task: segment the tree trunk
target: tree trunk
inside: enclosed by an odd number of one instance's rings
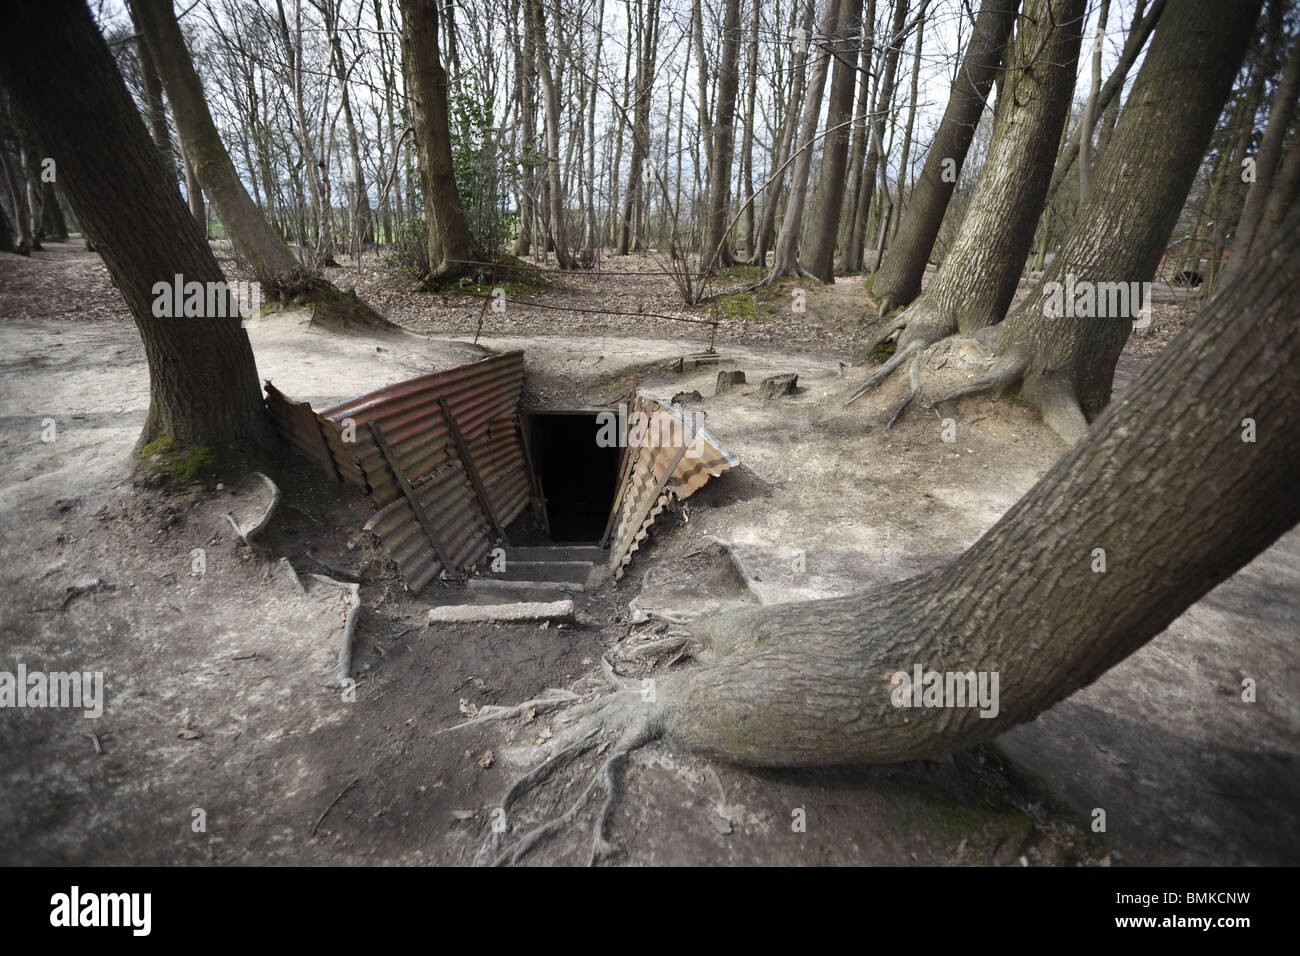
[[[769,180],[763,190],[764,196],[763,210],[758,232],[757,247],[750,263],[765,267],[768,248],[775,226],[778,201],[781,194],[784,173],[780,172],[791,155],[805,91],[807,59],[810,45],[806,44],[795,52],[793,67],[794,87],[786,110]],[[814,0],[806,0],[801,28],[805,37],[810,37],[814,14]]]
[[[1252,247],[1268,201],[1284,140],[1300,95],[1300,35],[1292,39],[1292,49],[1272,104],[1268,122],[1256,159],[1255,178],[1247,194],[1228,262],[1224,270],[1224,281],[1229,282],[1242,272],[1252,252]]]
[[[850,131],[844,124],[853,117],[853,101],[855,82],[853,41],[861,34],[862,0],[842,0],[836,37],[831,41],[835,62],[831,83],[820,174],[806,248],[800,262],[805,270],[824,283],[834,283],[834,256],[845,187]]]
[[[42,209],[42,228],[48,238],[58,242],[66,242],[68,238],[68,229],[62,211],[54,184],[50,182],[43,182],[41,187],[43,196]]]
[[[759,79],[757,75],[758,53],[758,35],[760,19],[760,0],[752,0],[746,63],[747,75],[745,117],[742,137],[741,158],[741,174],[742,186],[747,202],[744,214],[744,256],[746,261],[751,261],[755,253],[755,221],[753,171],[753,151],[756,96]]]
[[[298,270],[298,263],[284,242],[273,232],[245,189],[216,129],[204,98],[201,81],[195,72],[169,0],[130,0],[131,6],[167,92],[183,149],[229,237],[270,296],[277,296],[286,276]]]
[[[873,127],[870,123],[871,93],[872,88],[876,9],[876,0],[868,0],[860,40],[861,47],[858,70],[859,82],[849,161],[850,181],[840,218],[842,222],[839,240],[842,271],[848,268],[850,257],[848,252],[866,161],[867,142],[873,133]]]
[[[50,0],[11,9],[6,31],[0,32],[0,81],[11,92],[23,115],[36,123],[43,146],[56,161],[60,181],[86,234],[91,237],[132,313],[142,338],[150,371],[150,407],[141,443],[166,435],[186,444],[210,446],[239,442],[269,443],[272,433],[259,386],[253,355],[239,316],[155,317],[156,282],[171,286],[177,275],[185,282],[225,283],[220,269],[185,208],[174,182],[174,173],[162,159],[124,85],[103,38],[81,0]]]
[[[830,57],[829,49],[820,48],[814,60],[812,74],[800,120],[799,145],[794,159],[789,199],[777,243],[773,264],[766,281],[800,271],[796,257],[796,247],[803,224],[803,215],[811,164],[813,142],[821,109],[821,103]],[[837,31],[839,6],[849,0],[828,0],[818,28],[818,36],[828,38]]]
[[[705,665],[655,679],[655,698],[641,740],[661,735],[689,751],[751,766],[809,766],[894,762],[936,757],[992,738],[1034,717],[1099,677],[1163,631],[1181,613],[1300,522],[1300,381],[1293,372],[1300,362],[1300,209],[1236,284],[1200,312],[1078,444],[966,552],[946,567],[861,595],[743,610],[697,621],[689,630],[709,651]],[[892,681],[918,666],[927,671],[998,675],[997,716],[982,719],[978,707],[895,707]],[[1262,414],[1257,442],[1241,441],[1242,415]],[[1105,194],[1109,154],[1096,169],[1096,194]],[[1093,548],[1106,549],[1107,572],[1093,573]],[[1212,22],[1236,35],[1236,24],[1225,14]],[[1160,115],[1147,102],[1145,116]]]
[[[517,257],[525,257],[531,252],[533,224],[536,214],[535,207],[536,187],[536,130],[535,126],[536,100],[534,77],[536,53],[532,18],[525,13],[523,17],[523,52],[516,51],[516,69],[520,90],[522,139],[521,157],[522,167],[518,232],[512,253]]]
[[[905,125],[899,168],[897,205],[901,213],[904,202],[904,194],[911,155],[911,148],[919,89],[919,76],[923,49],[925,20],[924,15],[928,0],[922,0],[915,41],[907,119]],[[895,236],[901,215],[896,215],[893,221]]]
[[[1054,294],[1062,306],[1080,283],[1138,283],[1150,281],[1190,188],[1236,74],[1261,7],[1261,0],[1169,0],[1129,99],[1094,173],[1094,192],[1079,208],[1058,254],[1040,283],[1006,320],[980,337],[997,359],[992,373],[975,386],[999,390],[1021,381],[1021,398],[1039,407],[1047,424],[1068,442],[1077,441],[1109,401],[1116,361],[1131,330],[1137,307],[1130,299],[1127,310],[1116,308],[1118,296],[1084,309],[1074,308],[1075,319],[1052,318]],[[1141,160],[1157,154],[1165,158],[1158,165]],[[1182,105],[1176,111],[1168,108],[1175,98]]]
[[[847,246],[843,256],[845,271],[856,271],[862,267],[867,226],[878,168],[884,154],[885,118],[892,102],[899,58],[904,37],[904,27],[907,10],[906,0],[895,0],[894,13],[885,55],[883,75],[877,87],[869,148]]]
[[[571,269],[573,265],[567,242],[565,217],[566,211],[565,194],[561,181],[560,156],[560,109],[559,92],[552,74],[552,64],[542,0],[528,0],[530,10],[535,19],[538,66],[543,93],[547,146],[547,169],[549,190],[550,236],[556,255],[558,267],[563,270]]]
[[[920,292],[922,276],[994,80],[998,73],[1021,0],[984,0],[943,116],[886,261],[870,281],[872,294],[881,302],[882,314],[900,305],[910,304]]]
[[[1052,164],[1069,108],[1080,46],[1085,0],[1029,0],[1007,57],[1008,67],[998,93],[992,137],[982,171],[954,244],[934,280],[905,313],[905,327],[898,337],[898,360],[960,330],[966,334],[1001,321],[1012,300],[1029,253],[1043,204]],[[872,349],[860,351],[858,361],[865,361]]]
[[[701,260],[701,273],[711,273],[718,267],[731,265],[735,262],[729,246],[727,214],[730,200],[731,172],[735,141],[734,118],[739,84],[740,0],[725,0],[723,21],[722,55],[719,68],[716,121],[708,158],[710,189]]]
[[[1093,44],[1090,89],[1081,123],[1079,165],[1080,189],[1079,194],[1080,202],[1086,199],[1090,189],[1094,129],[1098,112],[1098,101],[1100,92],[1102,60],[1110,0],[1102,0]]]
[[[1128,73],[1155,27],[1165,8],[1166,0],[1155,0],[1140,21],[1135,21],[1130,30],[1119,60],[1099,92],[1097,100],[1097,112],[1104,112],[1120,93],[1127,78]],[[1051,202],[1077,158],[1081,148],[1081,128],[1076,128],[1063,152],[1057,160],[1047,194],[1047,201]]]
[[[468,228],[455,180],[451,152],[447,100],[447,76],[441,62],[438,41],[438,12],[435,0],[401,0],[402,20],[402,42],[407,72],[407,89],[410,97],[424,203],[431,278],[436,282],[444,282],[469,271],[472,267],[454,260],[475,260],[477,248]]]

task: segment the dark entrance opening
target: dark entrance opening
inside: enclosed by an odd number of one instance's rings
[[[600,447],[597,443],[599,428],[596,412],[571,412],[556,411],[531,413],[531,439],[534,464],[541,485],[553,542],[597,544],[604,532],[614,501],[620,461],[620,449],[616,447]]]

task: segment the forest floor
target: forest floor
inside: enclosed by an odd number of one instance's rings
[[[312,331],[293,313],[249,326],[261,377],[315,407],[494,350],[524,348],[532,407],[580,407],[613,400],[631,379],[659,394],[699,390],[710,431],[742,461],[660,520],[623,580],[594,593],[576,627],[426,625],[427,606],[456,598],[438,581],[414,597],[358,533],[373,509],[367,500],[292,460],[271,470],[286,498],[260,544],[296,566],[308,589],[235,539],[225,513],[247,523],[261,510],[266,492],[247,474],[216,485],[158,491],[135,468],[130,454],[148,407],[148,375],[138,335],[99,258],[73,241],[23,259],[0,254],[0,450],[0,669],[103,671],[106,701],[102,718],[56,709],[0,710],[0,863],[468,863],[480,860],[493,809],[514,774],[501,726],[447,732],[470,706],[523,702],[550,687],[583,687],[603,651],[634,628],[627,604],[701,572],[721,540],[740,554],[767,602],[835,595],[896,581],[947,560],[974,542],[1057,458],[1063,448],[1024,405],[980,397],[943,411],[957,420],[957,443],[942,441],[939,413],[919,401],[891,431],[884,427],[906,384],[897,378],[847,410],[840,405],[871,370],[844,366],[876,326],[872,303],[854,278],[816,287],[790,282],[747,293],[757,270],[737,269],[722,278],[716,348],[748,384],[715,397],[713,367],[674,372],[660,361],[707,349],[711,329],[643,314],[711,318],[713,306],[685,309],[665,276],[547,277],[509,285],[504,314],[463,293],[420,294],[398,273],[346,262],[330,276],[416,335],[367,340]],[[633,755],[611,830],[619,864],[1294,864],[1300,861],[1300,707],[1294,637],[1300,630],[1300,532],[1292,532],[1099,681],[992,744],[942,761],[848,770],[758,771],[711,763],[658,743]],[[341,628],[343,592],[306,572],[330,573],[317,560],[362,573],[362,607],[354,658],[355,702],[328,686]],[[1153,327],[1130,338],[1116,377],[1122,390],[1184,324],[1177,302],[1159,306]],[[589,838],[581,825],[527,856],[525,863],[582,862]],[[515,826],[570,804],[582,767],[558,775]],[[765,375],[797,372],[798,393],[766,402],[756,392]],[[510,727],[510,736],[547,737],[550,714]],[[650,257],[608,259],[610,271],[656,271]],[[1258,681],[1258,703],[1240,701],[1242,678]],[[572,313],[567,306],[634,312],[641,316]],[[1092,832],[1096,807],[1106,810],[1106,832]],[[47,418],[56,422],[56,441],[41,441]],[[802,287],[807,311],[789,311]],[[790,826],[802,808],[806,831]]]

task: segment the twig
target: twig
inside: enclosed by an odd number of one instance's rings
[[[331,802],[322,813],[313,826],[310,832],[309,837],[315,836],[321,823],[327,815],[339,802],[362,778],[358,777],[353,779]]]

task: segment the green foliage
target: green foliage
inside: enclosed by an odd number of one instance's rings
[[[216,476],[221,468],[219,460],[208,448],[201,446],[183,446],[170,436],[161,436],[143,446],[138,457],[152,473],[162,476],[174,484],[184,486],[202,482]]]
[[[453,168],[459,193],[470,231],[483,249],[496,250],[513,230],[517,216],[507,210],[505,203],[509,193],[504,184],[516,165],[512,156],[503,150],[495,121],[491,100],[479,100],[469,91],[453,90],[449,92],[449,123]]]
[[[384,263],[387,268],[400,270],[422,278],[429,270],[427,226],[423,217],[407,217],[397,231],[391,251],[384,256]]]

